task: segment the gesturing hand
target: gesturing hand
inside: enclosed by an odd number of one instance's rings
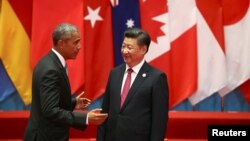
[[[76,99],[77,101],[76,108],[82,109],[80,108],[85,108],[90,105],[91,101],[90,99],[83,97],[82,97],[84,93],[83,91],[82,93],[77,96]]]

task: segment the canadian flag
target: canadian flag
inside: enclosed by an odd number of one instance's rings
[[[194,2],[190,1],[191,0],[186,1],[174,0],[172,1],[160,0],[156,3],[152,0],[140,0],[140,8],[142,28],[148,30],[150,35],[152,36],[152,40],[149,51],[146,56],[146,60],[151,62],[150,63],[163,71],[167,74],[170,93],[169,105],[172,107],[180,103],[194,93],[197,87],[197,53],[196,34],[195,15]]]

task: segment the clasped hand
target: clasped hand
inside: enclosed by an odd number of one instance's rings
[[[108,116],[108,114],[106,113],[101,113],[102,109],[94,109],[88,112],[88,123],[90,124],[99,125],[103,123],[106,119]],[[83,97],[82,97],[84,93],[83,91],[81,94],[80,94],[76,97],[77,103],[76,108],[82,109],[80,108],[85,108],[90,105],[91,101],[90,99]]]
[[[88,112],[88,123],[90,124],[99,125],[103,123],[106,119],[108,116],[108,114],[106,113],[101,113],[102,109],[94,109]]]

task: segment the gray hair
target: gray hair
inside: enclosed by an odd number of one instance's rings
[[[74,25],[67,23],[61,23],[63,24],[59,24],[54,30],[52,34],[53,45],[56,46],[59,40],[62,39],[69,39],[71,37],[71,33],[78,32],[79,32],[79,29]]]

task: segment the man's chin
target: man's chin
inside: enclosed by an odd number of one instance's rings
[[[73,60],[76,59],[76,56],[73,56],[69,58],[69,60]]]
[[[124,61],[124,63],[128,63],[129,62],[125,59],[123,59]]]
[[[124,64],[125,63],[130,66],[131,62],[131,61],[126,60],[128,61],[124,60]]]

